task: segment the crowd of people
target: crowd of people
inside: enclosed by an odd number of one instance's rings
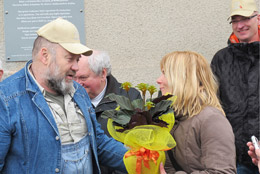
[[[62,18],[58,18],[41,27],[37,32],[37,37],[34,41],[31,60],[27,62],[24,68],[1,81],[4,71],[0,60],[0,173],[52,173],[71,174],[75,173],[90,174],[122,174],[127,173],[123,160],[127,147],[110,136],[107,129],[107,119],[100,117],[104,111],[117,108],[117,103],[105,97],[110,93],[130,97],[130,100],[141,99],[140,93],[135,89],[131,88],[128,93],[121,88],[121,84],[111,73],[110,57],[105,51],[93,50],[80,43],[78,31],[74,24]],[[227,46],[216,53],[210,63],[199,53],[192,51],[173,51],[162,58],[160,64],[161,74],[157,80],[162,95],[172,94],[178,97],[171,107],[174,111],[176,123],[171,130],[171,134],[177,143],[176,147],[166,152],[166,163],[160,165],[160,174],[167,174],[260,174],[260,149],[251,143],[249,138],[253,135],[260,138],[260,127],[259,102],[260,17],[255,0],[231,0],[231,13],[229,19],[233,31],[228,39]]]

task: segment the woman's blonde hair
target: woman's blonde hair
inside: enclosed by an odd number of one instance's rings
[[[225,115],[217,96],[218,85],[212,72],[210,66],[205,58],[201,55],[195,52],[189,51],[176,51],[171,53],[170,53],[163,57],[160,64],[161,69],[164,73],[168,83],[170,89],[172,94],[177,96],[177,99],[173,106],[174,109],[177,115],[181,115],[191,117],[200,113],[202,109],[206,106],[211,106],[215,107],[221,111]]]

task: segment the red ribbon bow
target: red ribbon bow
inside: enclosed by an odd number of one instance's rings
[[[143,147],[142,147],[137,151],[131,150],[125,154],[125,158],[132,156],[136,156],[137,160],[136,165],[136,172],[139,174],[141,174],[142,166],[142,160],[143,162],[145,167],[149,169],[150,169],[149,162],[151,159],[155,164],[156,166],[157,164],[157,160],[159,157],[159,153],[157,151],[153,151],[145,148]]]

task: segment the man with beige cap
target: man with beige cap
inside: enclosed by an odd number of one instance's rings
[[[78,70],[78,62],[81,54],[88,56],[92,54],[92,50],[81,44],[77,28],[70,22],[61,18],[59,18],[46,24],[37,31],[38,37],[35,39],[32,54],[33,59],[26,64],[25,68],[4,80],[0,85],[0,173],[21,174],[25,173],[30,174],[44,174],[53,173],[72,174],[76,173],[87,174],[96,174],[101,173],[99,163],[122,171],[126,171],[123,162],[123,156],[126,150],[122,144],[106,136],[96,120],[95,111],[92,107],[90,99],[84,88],[72,80]]]
[[[219,81],[219,96],[224,110],[228,119],[232,125],[235,136],[235,140],[237,160],[237,174],[251,174],[259,173],[257,167],[253,165],[252,161],[247,153],[248,149],[247,144],[253,134],[258,138],[260,137],[260,118],[259,109],[260,105],[259,100],[259,73],[260,31],[260,16],[258,12],[256,2],[253,0],[232,0],[231,5],[231,13],[229,17],[233,32],[229,38],[227,47],[217,52],[213,58],[211,64],[214,73]]]

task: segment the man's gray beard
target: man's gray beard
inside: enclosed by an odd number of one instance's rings
[[[72,92],[74,87],[73,86],[73,82],[68,83],[67,84],[64,76],[64,78],[60,77],[60,69],[53,61],[53,63],[50,68],[46,73],[46,78],[48,87],[50,88],[59,94],[64,95]],[[54,69],[54,72],[51,71]]]

